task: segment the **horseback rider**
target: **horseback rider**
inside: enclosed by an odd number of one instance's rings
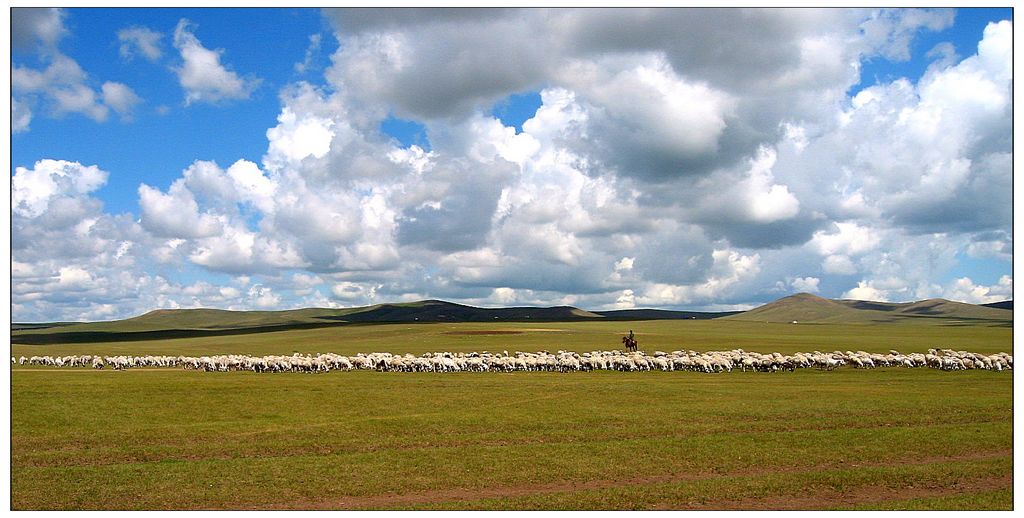
[[[629,351],[637,351],[637,343],[634,334],[631,329],[628,336],[623,338],[623,342],[626,347]]]

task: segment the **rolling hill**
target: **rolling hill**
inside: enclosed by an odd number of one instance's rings
[[[386,323],[473,322],[529,321],[542,322],[599,320],[704,319],[730,314],[649,310],[608,311],[595,313],[568,306],[536,307],[480,308],[436,300],[427,300],[411,303],[395,303],[343,309],[315,308],[280,311],[236,311],[213,309],[161,309],[128,319],[103,322],[46,324],[12,324],[12,342],[24,344],[73,343],[150,340],[254,333],[335,326]]]
[[[801,293],[782,298],[754,309],[724,318],[737,320],[776,322],[825,323],[877,323],[929,319],[946,323],[1012,324],[1013,311],[940,299],[929,299],[915,302],[895,303],[841,299],[837,300],[828,299],[805,293]]]
[[[569,306],[535,307],[481,308],[437,300],[429,300],[407,303],[394,303],[352,308],[313,308],[279,311],[235,311],[215,309],[161,309],[128,319],[107,322],[12,324],[11,343],[26,344],[78,343],[149,340],[242,334],[336,326],[388,323],[487,322],[556,322],[614,320],[725,319],[774,322],[831,323],[871,323],[909,321],[996,325],[1012,325],[1012,310],[934,299],[908,303],[889,303],[849,300],[832,300],[804,293],[782,298],[747,312],[722,312],[718,313],[640,309],[592,312]]]
[[[628,309],[624,310],[600,311],[593,312],[609,320],[673,320],[677,319],[696,320],[702,320],[719,318],[740,313],[739,311],[721,312],[703,312],[650,309]]]
[[[1012,311],[1013,307],[1013,300],[1008,300],[1006,301],[996,302],[994,303],[982,304],[982,306],[987,307],[1010,310]]]

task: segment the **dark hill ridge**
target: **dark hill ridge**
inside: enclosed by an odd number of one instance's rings
[[[369,323],[442,322],[488,322],[496,320],[516,321],[520,320],[543,321],[564,321],[593,319],[602,318],[599,315],[569,306],[560,306],[544,308],[532,307],[519,307],[488,309],[475,307],[437,300],[428,300],[419,302],[402,304],[383,304],[366,308],[365,310],[335,317],[327,316],[319,317],[326,320],[339,320],[349,322]]]
[[[117,321],[66,324],[58,328],[50,324],[12,324],[12,342],[23,344],[79,343],[150,340],[267,332],[350,325],[390,323],[485,322],[559,322],[596,320],[705,319],[730,314],[644,310],[590,312],[569,306],[537,307],[481,308],[437,300],[425,300],[411,303],[392,303],[346,309],[314,308],[280,311],[237,311],[214,309],[167,309],[155,310],[139,316]]]
[[[652,309],[626,309],[628,310],[595,311],[595,313],[604,317],[608,320],[671,320],[675,319],[698,320],[714,319],[737,314],[742,312],[737,311],[721,312],[705,312],[679,311]]]
[[[1013,300],[1008,300],[999,302],[984,304],[982,306],[1000,309],[1008,310],[1013,311]]]

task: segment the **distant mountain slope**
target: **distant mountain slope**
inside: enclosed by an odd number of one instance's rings
[[[251,333],[369,323],[534,321],[560,321],[601,320],[603,316],[569,306],[543,308],[533,307],[519,307],[491,309],[468,306],[435,300],[428,300],[419,302],[386,304],[344,309],[315,308],[281,311],[235,311],[212,309],[174,309],[156,310],[137,317],[116,321],[68,324],[57,327],[51,324],[12,324],[12,343],[27,344],[64,343],[147,340]]]
[[[749,311],[725,318],[737,320],[753,320],[771,322],[850,323],[892,322],[928,318],[949,321],[965,321],[981,323],[1012,323],[1012,311],[940,299],[931,299],[915,302],[893,303],[853,300],[832,300],[805,293],[801,293],[780,299]]]
[[[993,303],[983,304],[983,306],[992,308],[1008,310],[1013,311],[1013,300],[1008,300],[1006,301],[997,302]]]
[[[49,322],[47,323],[12,323],[11,326],[12,331],[21,330],[42,329],[72,325],[77,324],[82,322]]]
[[[896,309],[896,313],[907,315],[929,316],[964,319],[995,319],[1012,318],[1005,310],[977,305],[940,299],[929,299],[906,304]]]
[[[681,311],[650,309],[629,309],[625,310],[597,311],[593,312],[604,317],[609,320],[663,320],[686,319],[702,320],[718,318],[737,314],[742,312],[737,311],[725,312],[703,312]]]
[[[909,303],[889,303],[849,300],[832,300],[804,293],[783,298],[749,311],[711,313],[641,309],[591,312],[568,306],[546,307],[480,308],[436,300],[387,304],[345,309],[315,308],[281,311],[235,311],[212,309],[172,309],[152,311],[143,315],[118,321],[83,323],[12,324],[11,343],[27,344],[78,343],[148,340],[243,334],[359,324],[388,323],[539,321],[553,322],[615,320],[709,319],[714,318],[773,322],[866,323],[917,320],[1004,325],[1012,325],[1012,310],[934,299]]]
[[[384,304],[373,306],[338,317],[320,317],[331,320],[342,320],[354,323],[413,322],[491,322],[496,320],[517,321],[521,320],[540,321],[562,321],[594,319],[601,319],[601,315],[568,306],[546,307],[480,308],[436,300],[427,300],[413,303],[395,304]]]
[[[849,322],[862,321],[863,314],[857,309],[836,301],[805,293],[801,293],[785,297],[751,310],[724,318],[735,320],[751,320],[771,322],[790,322],[794,321],[817,322]]]

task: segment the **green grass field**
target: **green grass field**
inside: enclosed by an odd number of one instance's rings
[[[983,371],[949,372],[895,369],[708,374],[686,372],[614,373],[411,374],[337,371],[322,375],[231,373],[146,369],[119,372],[13,366],[11,406],[11,504],[14,509],[1012,509],[1012,374]],[[741,348],[760,352],[810,350],[923,351],[930,347],[1012,353],[1011,328],[931,325],[803,325],[708,321],[380,325],[161,341],[13,347],[13,354],[160,354],[370,352],[591,350],[616,348],[622,332],[634,328],[644,350]]]

